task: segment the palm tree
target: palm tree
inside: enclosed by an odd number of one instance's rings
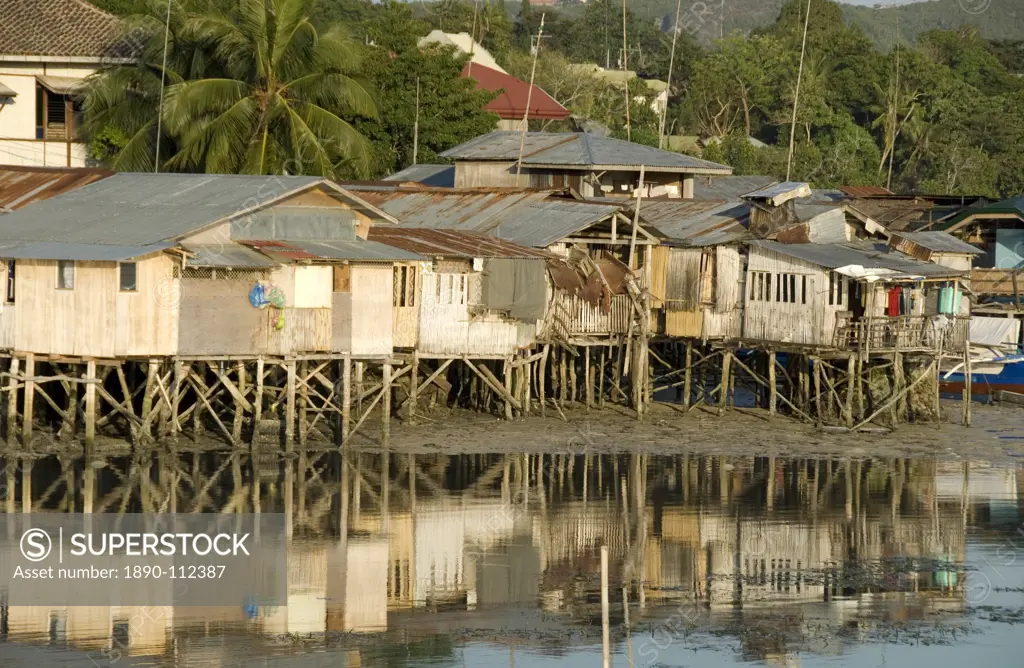
[[[108,69],[90,86],[85,105],[87,128],[95,132],[112,126],[124,134],[123,146],[110,161],[114,169],[153,169],[161,72],[165,81],[160,154],[169,156],[162,169],[216,173],[341,175],[366,173],[372,145],[346,119],[376,116],[374,99],[366,85],[352,74],[359,65],[359,50],[339,25],[318,30],[309,19],[312,0],[222,0],[216,10],[196,11],[197,3],[184,3],[171,11],[166,70],[163,68],[165,3],[153,0],[148,15],[134,19],[135,32],[146,35],[139,64]]]

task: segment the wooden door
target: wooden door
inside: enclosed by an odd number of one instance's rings
[[[396,265],[394,269],[393,294],[393,335],[395,348],[411,348],[416,347],[419,333],[420,279],[418,267],[414,265]]]

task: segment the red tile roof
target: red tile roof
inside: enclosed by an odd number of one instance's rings
[[[570,116],[570,112],[542,89],[534,84],[531,95],[529,83],[522,81],[502,72],[478,64],[468,63],[463,70],[462,76],[472,78],[477,81],[477,88],[494,92],[503,91],[484,108],[495,113],[502,119],[518,120],[523,118],[528,96],[530,107],[529,118],[556,120],[564,120]]]
[[[102,58],[128,55],[127,46],[119,41],[122,35],[119,18],[83,0],[0,0],[0,55]]]

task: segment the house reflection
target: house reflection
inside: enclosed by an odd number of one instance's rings
[[[261,512],[289,512],[295,532],[288,551],[288,605],[274,608],[70,607],[3,606],[3,629],[8,643],[50,644],[101,655],[190,657],[184,665],[213,665],[230,652],[217,637],[247,638],[250,649],[291,636],[322,638],[334,633],[380,635],[393,643],[411,628],[440,634],[469,629],[489,629],[511,647],[525,642],[515,631],[523,618],[560,638],[570,629],[600,619],[598,577],[601,545],[610,546],[614,624],[621,622],[623,597],[629,597],[633,617],[650,626],[682,609],[694,609],[704,625],[741,638],[742,654],[782,666],[800,665],[794,652],[837,654],[884,625],[963,614],[967,528],[993,519],[1021,523],[1021,476],[1018,470],[987,465],[894,460],[800,460],[759,458],[599,457],[476,456],[390,465],[383,477],[379,453],[321,468],[316,476],[292,472],[257,484]],[[360,665],[362,647],[346,655],[347,665]],[[236,495],[229,489],[221,492],[239,510]],[[598,632],[575,642],[601,643]],[[283,490],[280,480],[291,480],[296,490]],[[55,512],[43,503],[32,512]]]

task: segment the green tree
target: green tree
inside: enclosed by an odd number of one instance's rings
[[[165,168],[172,170],[259,174],[291,173],[331,176],[368,173],[372,153],[370,142],[353,127],[352,120],[376,116],[376,106],[368,85],[353,75],[358,69],[361,52],[338,24],[319,31],[309,19],[312,0],[233,0],[226,11],[199,11],[194,4],[178,5],[172,18],[175,38],[170,42],[164,104],[160,112],[169,143]],[[131,139],[110,161],[117,169],[151,169],[158,101],[163,37],[157,1],[139,24],[148,36],[140,63],[106,70],[91,85],[85,102],[86,127],[95,132],[112,125]],[[122,103],[130,103],[131,111],[118,109]]]

